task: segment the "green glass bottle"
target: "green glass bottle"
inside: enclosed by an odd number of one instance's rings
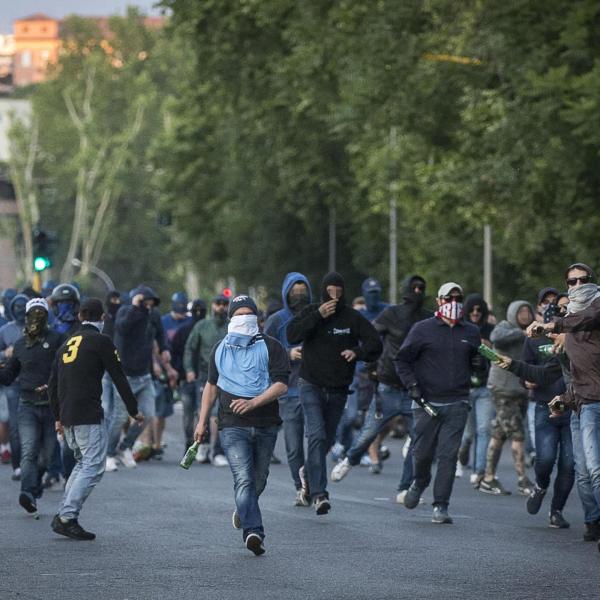
[[[478,348],[478,352],[483,356],[492,362],[501,362],[501,359],[499,355],[486,345],[482,343]]]
[[[193,462],[197,454],[198,449],[199,445],[199,442],[194,442],[188,449],[185,454],[180,463],[180,466],[185,469],[189,469]]]
[[[555,356],[554,348],[554,344],[546,344],[538,347],[538,351],[542,356],[547,358]]]

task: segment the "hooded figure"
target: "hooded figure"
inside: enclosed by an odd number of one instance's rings
[[[286,329],[287,325],[296,314],[298,314],[311,303],[312,299],[311,287],[307,277],[298,272],[290,272],[284,278],[282,286],[282,298],[283,308],[271,315],[266,322],[264,330],[265,334],[275,338],[280,342],[289,354],[291,349],[300,346],[297,344],[290,344],[287,338]],[[288,396],[294,397],[298,396],[297,384],[298,380],[301,362],[300,360],[291,360],[291,372],[288,387]],[[292,294],[292,288],[299,283],[304,284],[306,288],[305,292],[301,292]]]
[[[478,293],[474,293],[467,296],[464,303],[464,313],[463,317],[466,322],[469,322],[475,325],[479,328],[482,340],[490,340],[490,336],[494,326],[488,323],[489,309],[488,305],[481,294]],[[470,319],[469,315],[475,306],[479,306],[481,311],[479,321],[475,322]]]
[[[517,316],[522,307],[528,307],[533,321],[534,312],[530,303],[518,299],[510,304],[507,311],[507,318],[496,325],[490,336],[494,349],[500,353],[514,359],[520,359],[526,338],[525,333],[526,326],[520,325],[517,320]],[[521,395],[526,396],[526,390],[516,375],[492,363],[488,383],[489,387],[507,395]]]
[[[5,352],[6,348],[15,344],[17,340],[23,337],[23,330],[25,323],[26,304],[30,299],[23,294],[18,294],[10,301],[9,310],[13,320],[0,327],[0,362],[5,362],[7,359]]]
[[[414,323],[432,317],[434,313],[422,308],[425,299],[426,285],[424,278],[418,275],[409,275],[402,281],[401,290],[404,303],[387,307],[373,322],[374,327],[383,338],[383,351],[377,366],[377,373],[379,381],[385,384],[403,388],[403,384],[398,376],[393,362],[404,340]]]
[[[381,301],[381,297],[382,287],[378,280],[370,277],[365,280],[362,284],[361,290],[366,304],[366,309],[363,314],[369,321],[373,321],[388,305]]]

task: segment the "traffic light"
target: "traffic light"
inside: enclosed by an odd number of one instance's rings
[[[32,236],[33,262],[33,267],[35,272],[41,272],[51,267],[52,265],[52,255],[54,248],[56,237],[38,226],[34,230]]]

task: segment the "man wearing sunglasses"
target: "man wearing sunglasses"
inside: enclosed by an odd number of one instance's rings
[[[480,374],[485,371],[485,362],[476,350],[481,342],[480,332],[476,326],[463,320],[463,292],[461,286],[451,281],[441,286],[437,295],[438,309],[433,317],[415,323],[403,343],[396,357],[395,364],[398,375],[413,400],[414,430],[414,480],[404,498],[404,505],[411,510],[418,505],[422,494],[431,481],[431,468],[434,457],[438,460],[433,493],[434,497],[432,523],[453,523],[448,513],[448,506],[453,486],[458,452],[467,419],[471,376],[473,372]],[[422,398],[433,406],[437,414],[433,417],[415,402]]]
[[[570,361],[572,380],[565,393],[552,399],[549,404],[553,414],[559,414],[572,407],[571,428],[577,485],[584,509],[587,532],[600,540],[600,293],[594,271],[584,263],[576,263],[567,268],[565,279],[568,287],[569,301],[567,315],[550,323],[533,325],[528,330],[528,336],[543,333],[565,333],[565,349]]]

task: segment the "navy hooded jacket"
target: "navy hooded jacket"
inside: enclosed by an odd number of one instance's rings
[[[278,340],[286,350],[288,354],[292,348],[301,347],[301,344],[291,344],[288,340],[286,330],[287,325],[295,315],[289,307],[289,293],[294,284],[299,283],[303,283],[307,286],[308,294],[308,302],[312,303],[312,294],[310,284],[307,278],[302,274],[298,272],[290,272],[285,277],[282,286],[282,296],[283,308],[270,316],[265,325],[264,333]],[[299,393],[297,385],[301,364],[300,360],[292,361],[290,358],[291,371],[289,379],[287,396],[292,397],[297,397]]]

